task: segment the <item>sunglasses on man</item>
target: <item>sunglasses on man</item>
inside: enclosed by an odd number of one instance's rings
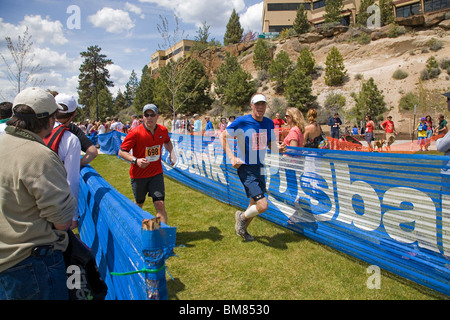
[[[144,114],[144,117],[148,118],[146,117],[152,117],[152,118],[156,116],[158,114],[154,113],[150,113],[152,114]]]

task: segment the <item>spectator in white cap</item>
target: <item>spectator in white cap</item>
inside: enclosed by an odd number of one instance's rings
[[[57,154],[44,145],[43,139],[51,133],[55,122],[55,112],[61,108],[50,93],[40,88],[29,88],[20,92],[15,98],[13,104],[13,115],[7,123],[6,133],[0,136],[0,174],[1,178],[0,197],[0,219],[0,283],[8,285],[0,285],[0,300],[12,299],[17,300],[31,299],[40,300],[61,300],[68,299],[67,278],[65,265],[62,253],[67,249],[68,239],[66,230],[70,227],[75,207],[75,199],[71,194],[66,179],[66,173],[63,165]]]
[[[152,104],[148,104],[143,107],[143,114],[144,118],[143,125],[140,125],[128,133],[121,145],[118,155],[131,163],[130,172],[131,184],[135,199],[135,203],[142,208],[148,194],[152,198],[157,217],[159,217],[163,223],[167,223],[167,213],[165,207],[165,191],[163,169],[161,161],[162,147],[164,146],[169,153],[169,159],[172,165],[176,162],[175,152],[173,152],[173,146],[169,136],[167,128],[157,123],[159,117],[157,105]],[[132,154],[129,152],[133,150]]]
[[[225,152],[233,167],[237,169],[239,177],[249,199],[249,205],[245,211],[236,211],[235,216],[236,223],[235,227],[237,235],[241,237],[246,241],[251,241],[255,239],[247,231],[248,226],[254,217],[264,212],[268,209],[268,202],[265,196],[266,190],[266,184],[264,170],[264,159],[268,146],[273,152],[284,151],[278,143],[275,134],[273,120],[264,116],[267,105],[267,100],[265,96],[261,94],[254,94],[251,99],[251,114],[239,117],[228,126],[226,130],[222,132],[220,139]],[[238,150],[236,158],[227,140],[231,139],[236,136]]]
[[[78,207],[79,182],[80,172],[80,167],[81,145],[77,136],[70,132],[68,125],[72,120],[76,113],[77,105],[76,99],[73,96],[61,93],[55,97],[56,102],[64,109],[56,112],[56,119],[53,130],[50,136],[44,139],[45,144],[58,154],[67,172],[67,180],[72,194],[77,201],[74,211],[73,221],[70,228],[72,229],[77,228],[79,224],[78,220],[79,216]]]
[[[72,122],[68,122],[67,126],[72,133],[77,136],[80,141],[81,149],[84,154],[80,160],[80,167],[84,167],[97,157],[98,152],[96,147],[90,139],[86,136],[85,129],[86,128],[82,129],[77,125]],[[49,91],[55,98],[58,94],[58,92],[49,90]]]

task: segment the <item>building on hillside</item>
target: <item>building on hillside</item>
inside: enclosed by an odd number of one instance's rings
[[[299,5],[302,4],[307,12],[308,19],[313,26],[317,27],[324,23],[325,5],[325,0],[320,0],[316,1],[310,0],[264,0],[262,19],[262,32],[267,33],[280,32],[284,29],[288,28],[292,28]],[[450,10],[450,0],[394,0],[395,17],[400,18]],[[342,13],[342,17],[341,24],[346,25],[354,24],[361,4],[361,0],[343,0],[344,7]],[[376,3],[380,2],[377,0]]]
[[[151,61],[148,66],[152,73],[153,74],[160,68],[166,65],[169,61],[173,59],[177,60],[180,58],[184,58],[188,55],[190,51],[192,46],[197,42],[193,40],[185,40],[180,41],[176,44],[166,50],[159,50],[152,54]]]

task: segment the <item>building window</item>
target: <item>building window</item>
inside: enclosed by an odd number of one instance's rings
[[[294,27],[291,25],[286,25],[284,26],[269,26],[269,32],[276,32],[280,33],[285,29],[291,29]]]
[[[450,8],[450,0],[425,0],[424,3],[424,12],[428,12],[440,10],[441,9]]]
[[[321,0],[319,1],[313,2],[313,8],[314,10],[317,9],[324,7],[325,7],[325,0]]]
[[[420,14],[420,3],[416,3],[414,4],[413,4],[396,8],[396,17],[407,17]]]
[[[303,4],[305,10],[310,10],[310,3],[268,3],[267,10],[270,11],[297,11],[300,5],[301,4]]]

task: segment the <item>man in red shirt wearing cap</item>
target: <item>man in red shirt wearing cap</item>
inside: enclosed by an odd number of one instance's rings
[[[147,194],[152,197],[157,217],[160,217],[162,222],[167,224],[167,215],[164,202],[165,192],[162,162],[161,161],[162,147],[164,146],[170,154],[170,160],[172,165],[176,162],[176,158],[173,152],[173,145],[170,139],[167,128],[156,123],[159,117],[158,108],[153,104],[146,104],[143,109],[144,120],[143,123],[128,133],[123,142],[119,151],[118,155],[131,163],[130,173],[132,190],[134,194],[136,204],[142,208]]]

